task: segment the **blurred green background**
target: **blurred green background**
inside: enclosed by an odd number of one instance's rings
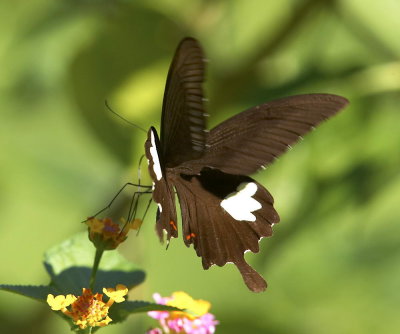
[[[115,111],[144,128],[154,125],[159,128],[161,106],[166,74],[176,46],[182,37],[193,36],[200,40],[209,59],[206,88],[211,126],[251,106],[279,97],[302,93],[332,93],[346,96],[352,102],[345,111],[323,125],[257,177],[273,194],[282,223],[274,227],[274,237],[262,241],[260,255],[247,254],[246,258],[269,282],[266,293],[254,294],[246,289],[238,272],[232,265],[203,271],[200,259],[179,240],[173,240],[167,252],[159,243],[154,232],[155,206],[151,211],[138,237],[131,237],[121,250],[126,257],[140,265],[149,275],[144,284],[131,293],[131,298],[149,300],[154,291],[166,295],[182,289],[194,297],[208,300],[213,304],[212,310],[221,323],[216,333],[297,333],[301,334],[340,333],[398,333],[400,326],[400,250],[399,246],[400,226],[400,111],[400,0],[341,0],[221,1],[215,0],[104,0],[14,1],[0,0],[0,169],[0,282],[12,284],[44,284],[48,280],[41,262],[45,250],[84,228],[79,222],[104,206],[125,182],[136,180],[138,165],[146,135],[113,115],[103,106],[106,98]],[[44,305],[6,292],[0,292],[0,333],[69,333],[67,325]],[[145,315],[134,315],[125,324],[102,329],[102,333],[141,333],[155,323]],[[145,165],[142,171],[144,183],[150,183]],[[112,213],[120,213],[123,203],[115,206]],[[119,202],[130,199],[128,190]]]

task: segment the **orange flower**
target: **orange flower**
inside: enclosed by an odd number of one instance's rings
[[[115,289],[109,288],[108,289],[104,288],[103,292],[110,298],[106,304],[102,299],[104,294],[94,293],[89,289],[83,288],[82,295],[77,297],[70,294],[65,296],[61,295],[56,296],[49,294],[47,298],[47,302],[53,310],[57,311],[59,310],[72,319],[74,323],[82,329],[89,327],[103,327],[113,320],[108,315],[109,309],[114,302],[119,303],[124,301],[128,291],[127,287],[121,284],[118,284]]]

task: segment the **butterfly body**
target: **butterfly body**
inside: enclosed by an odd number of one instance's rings
[[[167,240],[178,235],[175,190],[181,207],[183,241],[188,246],[193,245],[206,270],[213,265],[223,266],[227,263],[234,263],[238,268],[248,288],[256,292],[266,289],[266,281],[243,259],[246,251],[259,252],[259,239],[272,235],[272,226],[279,222],[279,216],[274,208],[272,195],[260,184],[248,176],[271,163],[292,144],[318,124],[334,114],[347,104],[347,100],[338,96],[326,94],[299,95],[269,102],[249,109],[232,117],[207,132],[203,102],[204,58],[200,45],[193,38],[186,38],[179,44],[169,71],[164,98],[161,125],[161,139],[154,127],[150,128],[145,146],[150,175],[153,181],[153,199],[158,205],[156,229],[161,241],[165,232]]]

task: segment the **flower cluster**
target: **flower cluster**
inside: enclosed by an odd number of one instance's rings
[[[109,297],[109,301],[105,303],[102,299],[104,294],[94,293],[89,289],[83,288],[83,291],[82,295],[77,297],[70,294],[65,296],[61,295],[56,296],[49,294],[47,298],[47,302],[50,306],[52,310],[62,312],[73,320],[74,324],[80,327],[80,329],[84,329],[88,327],[103,327],[113,320],[108,315],[109,309],[114,302],[119,303],[124,301],[128,291],[127,287],[121,284],[118,284],[115,289],[111,288],[103,288],[103,293]]]
[[[158,320],[161,328],[155,328],[148,331],[147,334],[161,334],[165,333],[174,334],[213,334],[215,331],[215,327],[218,323],[213,314],[209,313],[208,312],[211,306],[209,302],[202,300],[195,300],[184,292],[174,292],[171,297],[162,297],[158,294],[153,295],[154,300],[159,304],[171,306],[186,310],[184,311],[154,311],[148,312],[148,315],[153,318]]]
[[[110,218],[98,219],[94,217],[91,217],[87,219],[86,223],[89,227],[89,238],[98,249],[107,250],[112,250],[117,248],[119,244],[127,239],[127,235],[130,229],[138,230],[142,222],[139,218],[129,222],[123,221],[123,228],[121,229],[119,224],[113,222]]]

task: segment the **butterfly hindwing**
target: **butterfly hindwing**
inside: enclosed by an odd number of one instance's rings
[[[272,235],[272,226],[279,221],[279,217],[273,206],[273,198],[264,187],[249,177],[228,174],[212,169],[204,169],[200,175],[188,176],[175,176],[174,181],[182,212],[183,234],[184,241],[187,246],[193,244],[198,256],[202,257],[203,268],[207,269],[214,264],[222,266],[228,263],[234,263],[240,271],[248,287],[253,291],[263,291],[266,286],[264,279],[252,268],[247,264],[244,258],[244,252],[249,251],[256,253],[259,251],[259,239]]]

